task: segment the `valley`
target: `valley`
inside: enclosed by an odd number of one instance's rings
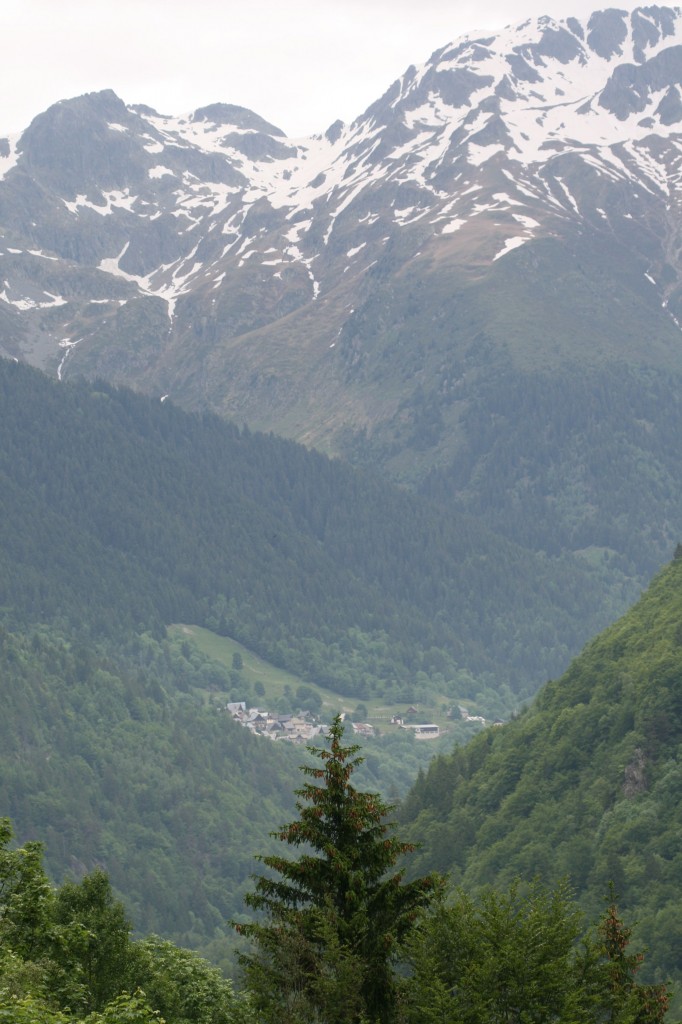
[[[642,989],[624,984],[619,1024],[661,1024],[664,982],[682,980],[679,882],[682,601],[682,284],[680,254],[682,118],[682,11],[657,5],[560,19],[537,16],[498,32],[465,34],[406,71],[356,119],[295,140],[252,110],[219,101],[178,117],[125,101],[108,89],[60,100],[0,144],[0,804],[1,842],[45,843],[43,890],[65,913],[94,871],[101,899],[120,900],[136,931],[196,950],[234,978],[239,941],[230,921],[258,935],[248,898],[259,857],[271,866],[312,759],[300,741],[341,727],[360,748],[357,806],[390,804],[411,850],[405,882],[442,872],[451,895],[419,933],[433,948],[415,947],[408,1020],[461,1021],[452,993],[468,985],[474,959],[453,973],[440,959],[455,918],[480,936],[483,920],[524,922],[535,906],[554,919],[568,978],[581,970],[572,945],[605,911],[620,942],[615,898],[647,953]],[[333,989],[350,995],[355,953],[312,914]],[[35,962],[17,945],[0,967],[31,1014]],[[189,959],[183,968],[204,978],[231,1024],[254,1024],[218,975]],[[588,1024],[599,1018],[574,985],[559,1019]],[[151,941],[136,951],[161,989],[153,957],[184,957]],[[597,991],[612,970],[600,945],[586,958]],[[63,1024],[68,992],[46,1010],[45,1024]],[[470,984],[468,1020],[489,1022]],[[195,1020],[170,1006],[168,1024]],[[401,725],[438,729],[428,740]],[[62,948],[80,948],[71,930]]]

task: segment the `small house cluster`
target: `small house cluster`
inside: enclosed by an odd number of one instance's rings
[[[225,709],[237,723],[250,730],[253,734],[275,740],[281,740],[299,744],[303,744],[325,732],[326,727],[318,722],[310,712],[304,711],[295,715],[272,712],[255,708],[247,708],[246,702],[229,702]]]

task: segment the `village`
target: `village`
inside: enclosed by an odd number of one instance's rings
[[[235,701],[227,703],[222,709],[228,713],[233,720],[256,735],[276,741],[284,741],[296,744],[305,744],[328,730],[328,724],[322,722],[320,716],[306,710],[295,713],[281,713],[247,706],[246,701]],[[414,721],[419,710],[411,705],[403,715],[396,714],[387,719],[389,725],[412,732],[416,740],[435,740],[442,734],[439,724]],[[354,735],[364,739],[372,738],[378,733],[375,726],[366,722],[355,722],[345,713],[341,716],[352,728]],[[484,717],[470,715],[466,707],[458,706],[457,713],[463,720],[486,725]]]

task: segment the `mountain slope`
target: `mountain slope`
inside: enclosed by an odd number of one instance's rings
[[[680,774],[678,759],[682,727],[681,673],[682,558],[677,558],[657,576],[643,597],[623,618],[591,642],[560,679],[545,685],[530,708],[509,724],[476,737],[468,746],[436,761],[415,786],[404,808],[404,819],[424,844],[414,866],[417,872],[429,867],[452,869],[455,881],[469,888],[493,883],[504,885],[517,876],[555,881],[568,874],[585,908],[596,916],[612,881],[620,895],[620,903],[637,923],[637,936],[650,947],[649,961],[662,977],[682,975],[680,955],[679,832],[682,825],[679,798]]]
[[[196,622],[227,633],[279,665],[345,694],[392,693],[411,702],[434,692],[460,697],[489,691],[490,699],[511,705],[559,668],[595,628],[614,616],[616,606],[603,605],[601,573],[573,560],[533,555],[468,520],[289,442],[238,430],[215,417],[195,417],[172,406],[100,383],[58,383],[20,364],[0,361],[0,472],[3,512],[0,522],[0,607],[9,624],[59,621],[68,629],[112,637],[150,628],[159,637],[168,622]]]
[[[587,20],[538,18],[489,36],[466,35],[407,72],[357,120],[309,139],[291,140],[251,111],[218,103],[183,118],[168,117],[103,92],[56,104],[0,148],[0,344],[4,353],[36,363],[59,376],[97,375],[292,437],[379,469],[473,514],[510,538],[545,550],[571,550],[608,558],[640,582],[662,563],[682,531],[679,459],[666,445],[667,423],[678,418],[682,385],[679,208],[682,22],[677,8],[654,7],[596,12]],[[602,466],[615,464],[628,485],[614,509],[613,488],[604,488]],[[528,427],[529,397],[559,395],[539,409]],[[586,467],[585,452],[602,451],[602,465]],[[619,435],[624,443],[606,452],[603,439]],[[641,408],[629,411],[633,392]]]
[[[121,895],[136,928],[175,937],[196,948],[212,944],[216,958],[225,957],[233,943],[224,941],[230,916],[242,913],[242,895],[248,888],[255,854],[269,845],[268,833],[279,825],[291,807],[300,753],[289,745],[256,740],[214,707],[203,706],[194,689],[201,678],[200,666],[183,656],[180,648],[139,636],[111,646],[68,642],[53,628],[39,627],[19,634],[0,629],[3,713],[0,725],[0,808],[15,824],[18,840],[39,839],[45,843],[47,868],[57,882],[102,866]]]

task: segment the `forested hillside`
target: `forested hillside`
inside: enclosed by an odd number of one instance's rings
[[[214,708],[204,707],[192,688],[201,680],[200,668],[184,657],[179,649],[147,636],[105,650],[68,642],[44,628],[26,637],[0,632],[0,673],[3,713],[0,717],[0,807],[14,822],[19,840],[39,839],[45,843],[46,866],[57,881],[101,867],[106,870],[137,928],[161,934],[195,948],[210,948],[218,961],[225,957],[226,920],[241,910],[241,896],[254,865],[253,857],[291,804],[298,754],[288,745],[258,741]]]
[[[671,553],[682,529],[680,510],[682,503],[680,451],[676,440],[682,430],[679,375],[658,369],[620,365],[589,367],[570,365],[559,378],[544,368],[517,370],[510,366],[490,377],[461,419],[463,442],[449,465],[431,469],[421,486],[422,492],[445,501],[533,551],[582,551],[584,556],[634,577],[648,579]]]
[[[415,870],[446,869],[468,890],[535,876],[552,883],[566,875],[576,887],[583,907],[597,915],[612,882],[636,928],[636,936],[650,948],[649,962],[656,977],[682,979],[680,886],[682,866],[679,745],[682,739],[682,557],[678,557],[658,575],[645,595],[624,617],[591,642],[560,679],[545,685],[529,709],[501,728],[489,730],[449,756],[438,758],[416,784],[403,809],[403,819],[424,844],[415,857]]]
[[[23,366],[4,361],[0,366],[0,481],[4,513],[0,522],[0,603],[6,625],[54,621],[83,635],[116,637],[145,628],[160,636],[169,621],[198,622],[232,636],[273,662],[340,692],[356,696],[383,692],[412,701],[435,688],[456,698],[507,690],[507,706],[535,691],[545,677],[563,668],[572,652],[621,609],[604,600],[600,572],[568,557],[532,554],[478,525],[294,444],[240,430],[212,416],[190,416],[171,406],[101,383],[58,384]]]

